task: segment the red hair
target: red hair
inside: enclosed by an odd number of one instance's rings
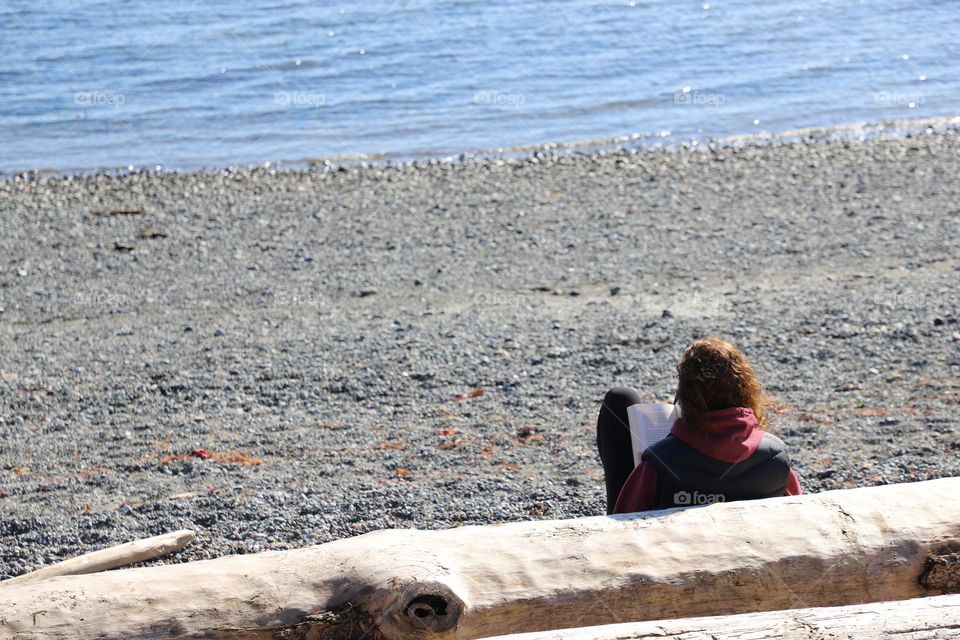
[[[767,426],[767,408],[770,402],[746,357],[735,345],[716,337],[707,337],[693,342],[683,353],[677,366],[678,377],[677,402],[680,406],[681,415],[686,424],[693,429],[700,429],[705,422],[707,412],[732,407],[744,407],[752,409],[761,429]]]

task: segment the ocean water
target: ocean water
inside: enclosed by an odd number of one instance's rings
[[[132,166],[185,169],[270,162],[299,163],[315,159],[410,159],[624,136],[643,144],[896,119],[936,117],[960,113],[960,3],[949,0],[706,0],[506,0],[367,0],[353,3],[310,0],[165,0],[114,2],[99,0],[0,1],[0,172],[33,169],[80,171]]]

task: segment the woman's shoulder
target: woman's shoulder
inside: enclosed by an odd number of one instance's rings
[[[778,436],[768,431],[764,431],[760,446],[774,447],[786,450],[787,446],[785,442]]]
[[[755,453],[761,460],[772,460],[788,467],[790,463],[787,447],[783,440],[768,431],[764,431],[761,441]]]

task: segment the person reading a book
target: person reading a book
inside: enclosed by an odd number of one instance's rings
[[[797,476],[790,467],[785,445],[780,439],[766,432],[768,401],[751,366],[742,352],[734,345],[718,338],[710,337],[695,341],[683,353],[677,366],[678,383],[674,405],[645,405],[636,389],[620,387],[608,390],[600,410],[597,425],[597,441],[605,476],[608,514],[800,494],[801,488]],[[660,406],[660,419],[668,435],[650,443],[657,437],[649,408]]]

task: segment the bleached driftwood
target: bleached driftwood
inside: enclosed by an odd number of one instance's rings
[[[8,580],[0,582],[0,587],[9,587],[27,582],[40,580],[56,576],[88,574],[113,569],[164,556],[182,549],[195,539],[196,535],[194,531],[184,529],[134,541],[74,557]]]
[[[620,516],[525,522],[434,531],[388,530],[307,548],[165,566],[56,578],[0,590],[0,638],[301,638],[346,640],[364,635],[383,640],[468,639],[502,634],[609,623],[613,620],[635,621],[896,600],[935,594],[949,581],[956,564],[946,554],[960,547],[960,478]],[[942,556],[948,559],[926,571],[929,556]]]
[[[720,616],[701,617],[619,624],[499,636],[488,640],[637,640],[647,638],[669,638],[677,640],[820,640],[828,638],[832,640],[875,638],[896,638],[900,640],[924,640],[957,636],[960,625],[960,595],[947,595],[909,600],[837,607],[810,608]]]

